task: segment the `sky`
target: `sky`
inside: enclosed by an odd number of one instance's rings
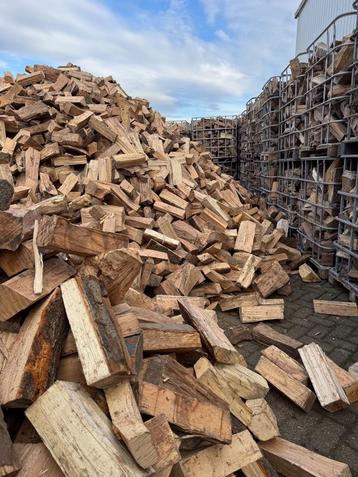
[[[23,73],[26,65],[45,64],[56,66],[70,62],[79,65],[84,70],[102,76],[112,75],[131,96],[149,99],[152,106],[169,119],[182,119],[223,114],[238,114],[244,110],[247,100],[258,94],[267,79],[280,73],[294,55],[296,30],[294,14],[300,0],[11,0],[2,3],[0,19],[0,72]]]

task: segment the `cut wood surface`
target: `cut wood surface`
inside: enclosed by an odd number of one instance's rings
[[[143,350],[147,352],[176,352],[194,350],[201,347],[201,341],[199,333],[195,329],[188,325],[175,323],[171,324],[148,323],[144,323],[140,326],[143,331]]]
[[[267,441],[273,438],[278,436],[280,434],[276,418],[272,410],[268,404],[264,399],[255,399],[251,400],[247,400],[246,403],[247,407],[251,410],[252,414],[249,429],[260,441]]]
[[[274,262],[268,271],[264,272],[256,281],[256,285],[258,289],[264,298],[269,296],[276,291],[286,285],[289,281],[289,276],[278,262]]]
[[[261,354],[274,363],[280,368],[293,378],[307,385],[308,381],[308,375],[304,367],[297,361],[275,346],[271,344],[271,346],[261,351]]]
[[[130,382],[125,379],[119,383],[110,387],[105,390],[105,394],[112,422],[114,432],[118,437],[122,438],[137,464],[145,469],[155,464],[159,458],[150,432],[144,424],[134,396]]]
[[[66,477],[71,477],[85,473],[88,477],[97,477],[103,473],[117,477],[140,477],[146,475],[132,460],[128,452],[116,438],[112,431],[110,421],[88,395],[79,385],[62,381],[56,381],[25,413],[39,434],[48,449]]]
[[[313,300],[314,309],[315,313],[332,315],[339,316],[347,316],[358,317],[358,308],[356,303],[349,302],[345,302],[322,300]]]
[[[243,358],[232,345],[225,335],[222,329],[217,324],[208,314],[205,310],[193,305],[186,299],[180,299],[179,302],[180,309],[186,321],[195,327],[215,358],[220,363],[225,363],[229,364],[240,363],[244,364]]]
[[[240,319],[242,323],[252,323],[261,321],[278,320],[284,320],[284,305],[259,305],[257,306],[240,306]]]
[[[59,285],[75,274],[75,269],[59,258],[53,258],[44,262],[43,279],[44,286],[41,294],[36,294],[33,292],[34,270],[27,270],[0,284],[0,322],[5,321],[15,316],[18,312],[23,310],[30,306],[49,294]]]
[[[253,338],[262,343],[270,345],[274,345],[289,354],[294,356],[298,356],[298,349],[303,346],[303,343],[288,336],[284,334],[280,333],[269,326],[264,324],[257,324],[253,329]]]
[[[256,372],[260,373],[268,382],[303,410],[306,412],[310,411],[316,398],[315,394],[306,386],[292,377],[271,361],[264,356],[261,356],[260,359],[255,368]]]
[[[316,283],[321,281],[320,277],[316,274],[310,266],[305,263],[305,264],[300,265],[299,269],[299,274],[303,282],[310,283]]]
[[[344,369],[340,367],[333,361],[327,356],[326,357],[329,366],[334,372],[346,395],[348,399],[351,404],[358,401],[358,376],[354,376]]]
[[[334,412],[343,409],[349,405],[349,401],[335,373],[330,367],[325,355],[321,348],[314,342],[299,349],[299,353],[321,406],[330,412]]]
[[[158,356],[144,360],[143,367],[138,378],[138,400],[140,411],[153,417],[164,413],[169,422],[186,432],[203,436],[209,439],[227,443],[231,441],[231,426],[229,410],[227,404],[194,378],[192,372],[188,370],[167,356]]]
[[[256,227],[255,223],[251,221],[242,221],[239,228],[234,248],[235,250],[240,251],[251,253],[253,246]]]
[[[106,387],[119,381],[121,376],[127,376],[131,373],[128,368],[129,356],[123,339],[115,325],[110,308],[102,296],[99,282],[93,277],[76,277],[62,284],[61,289],[67,316],[75,339],[78,352],[88,386]]]
[[[7,426],[4,420],[3,413],[0,407],[0,440],[1,444],[0,449],[0,473],[1,477],[4,477],[16,475],[16,473],[20,468],[20,463],[18,458],[14,450],[10,436],[8,432]]]
[[[173,477],[205,477],[209,476],[216,477],[225,477],[247,465],[260,459],[262,455],[257,445],[248,431],[244,431],[233,436],[232,443],[227,445],[220,445],[212,446],[197,452],[191,456],[186,458],[184,457],[182,461],[174,467]]]
[[[37,399],[54,381],[63,343],[67,332],[67,322],[60,290],[56,289],[50,296],[31,310],[24,322],[14,344],[9,352],[7,363],[2,371],[0,385],[0,404],[9,407],[26,407]]]
[[[19,477],[63,477],[64,475],[60,468],[57,464],[43,443],[16,443],[14,446],[14,450],[21,466],[21,470],[16,475]]]
[[[260,447],[266,457],[276,470],[286,477],[351,477],[351,473],[347,464],[335,461],[324,456],[318,454],[281,438],[278,437],[268,442],[260,443]]]

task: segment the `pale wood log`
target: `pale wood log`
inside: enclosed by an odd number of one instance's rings
[[[110,387],[105,390],[105,394],[112,422],[113,430],[116,435],[124,441],[128,449],[139,466],[145,469],[155,464],[159,458],[150,432],[144,424],[135,399],[129,380],[125,379],[119,383]]]
[[[322,300],[313,300],[313,304],[315,313],[322,314],[334,315],[339,316],[347,316],[358,317],[358,307],[356,303],[350,302],[345,302]]]
[[[148,240],[152,239],[169,248],[173,250],[177,249],[178,248],[180,244],[179,240],[173,239],[158,232],[148,229],[147,228],[144,232],[144,238]]]
[[[246,403],[247,407],[252,411],[252,417],[249,425],[249,429],[255,436],[255,437],[261,441],[267,441],[275,437],[279,436],[279,431],[277,421],[275,416],[273,412],[270,407],[264,399],[256,399],[252,400],[247,400]]]
[[[270,345],[274,345],[281,349],[285,352],[290,354],[294,356],[298,356],[298,349],[303,346],[303,343],[288,336],[278,332],[267,325],[263,324],[257,324],[253,329],[253,338],[262,343]]]
[[[195,363],[194,368],[196,378],[220,398],[228,403],[231,413],[241,422],[246,426],[249,426],[252,418],[252,412],[238,394],[234,383],[224,377],[217,367],[213,366],[207,358],[202,357]]]
[[[351,473],[349,469],[348,465],[341,463],[320,455],[302,447],[278,437],[268,442],[261,443],[260,447],[266,457],[276,470],[286,477],[351,477]]]
[[[108,233],[80,226],[74,225],[61,217],[57,216],[44,216],[41,220],[39,229],[38,240],[38,246],[44,248],[56,251],[75,254],[83,256],[91,256],[128,246],[128,238],[116,234]]]
[[[341,385],[336,376],[335,372],[330,368],[325,355],[321,348],[314,342],[299,349],[299,353],[321,406],[330,412],[334,412],[343,409],[349,405],[349,401]]]
[[[195,453],[191,456],[186,458],[184,457],[180,463],[174,466],[173,477],[209,477],[225,477],[233,472],[237,471],[250,464],[260,459],[262,455],[257,445],[248,431],[244,431],[233,436],[232,443],[227,445],[219,445],[211,446]]]
[[[177,440],[175,435],[171,429],[165,414],[159,414],[159,415],[150,419],[145,422],[145,426],[149,429],[156,450],[158,454],[158,461],[152,466],[155,471],[154,477],[165,477],[166,474],[158,474],[161,472],[165,472],[166,469],[169,469],[169,475],[173,465],[180,461],[181,457],[178,446]]]
[[[223,331],[204,309],[198,307],[192,304],[192,302],[185,298],[178,299],[180,309],[185,320],[197,329],[203,341],[209,349],[212,354],[219,363],[233,364],[238,363],[245,364],[242,356],[233,346],[225,335]]]
[[[321,281],[320,277],[314,272],[310,266],[305,263],[301,265],[300,265],[298,270],[301,278],[303,282],[310,283],[316,283]]]
[[[247,306],[240,306],[240,319],[242,323],[252,323],[261,321],[278,320],[284,320],[284,305],[269,305]]]
[[[136,166],[144,164],[147,162],[147,158],[145,154],[141,153],[128,153],[126,154],[118,154],[113,156],[114,163],[115,167],[119,169],[124,168]]]
[[[23,310],[35,303],[53,291],[56,287],[75,274],[75,269],[60,259],[53,258],[44,262],[43,280],[44,286],[41,294],[34,294],[33,290],[34,270],[27,270],[0,284],[0,322],[5,321],[15,316],[18,312]]]
[[[274,363],[293,378],[297,380],[306,385],[307,385],[308,381],[308,375],[304,367],[298,362],[292,358],[283,351],[273,345],[272,345],[267,348],[261,351],[261,354]]]
[[[168,356],[159,355],[145,360],[138,378],[138,402],[141,412],[153,416],[164,414],[169,422],[186,432],[198,435],[214,441],[231,442],[231,426],[229,410],[227,404],[194,378],[192,372],[179,364]]]
[[[249,464],[241,469],[242,472],[245,477],[277,477],[277,473],[272,473],[272,471],[267,469],[264,463],[260,460],[251,464]]]
[[[110,421],[83,389],[78,384],[58,381],[45,392],[25,413],[39,434],[48,449],[66,477],[71,477],[84,474],[89,477],[97,477],[102,474],[117,477],[142,477],[147,474],[137,466],[127,452],[113,434]]]
[[[0,268],[5,272],[8,277],[11,277],[21,272],[34,266],[34,260],[32,246],[32,241],[29,240],[22,243],[16,251],[4,250],[0,250]]]
[[[245,306],[253,306],[258,305],[258,298],[256,292],[249,292],[245,293],[241,293],[227,298],[221,298],[219,303],[222,311],[227,311]]]
[[[142,323],[141,328],[143,331],[143,352],[156,352],[160,353],[167,352],[167,353],[176,352],[188,351],[197,349],[201,347],[201,342],[199,333],[195,329],[188,325],[175,323],[170,324],[148,323]]]
[[[333,370],[345,393],[348,399],[351,404],[358,401],[358,376],[355,377],[347,371],[339,366],[327,356],[326,357],[329,367]]]
[[[241,221],[239,229],[234,248],[233,250],[246,252],[250,253],[252,252],[255,234],[256,228],[256,224],[251,221]]]
[[[56,289],[44,302],[33,308],[25,320],[14,344],[9,353],[7,363],[2,372],[0,386],[0,404],[9,407],[26,407],[33,402],[54,382],[56,371],[67,330],[67,321],[60,291]]]
[[[255,368],[255,371],[261,374],[268,382],[282,393],[303,410],[308,413],[313,405],[316,398],[315,394],[303,384],[293,378],[275,364],[265,357],[261,356],[259,361]]]
[[[278,262],[274,262],[271,266],[269,270],[262,274],[256,281],[256,285],[262,296],[265,298],[267,297],[285,285],[289,282],[289,276]]]
[[[130,375],[129,367],[129,356],[124,342],[119,330],[116,328],[110,308],[102,296],[99,282],[92,276],[71,279],[61,285],[62,293],[67,316],[75,339],[78,352],[88,386],[106,387],[119,381],[121,377]]]

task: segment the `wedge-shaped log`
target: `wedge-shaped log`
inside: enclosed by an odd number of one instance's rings
[[[96,263],[100,271],[100,278],[108,291],[110,300],[113,306],[122,302],[125,295],[140,272],[142,266],[142,262],[138,255],[135,251],[124,249],[114,250],[100,255],[96,258]]]
[[[316,398],[315,394],[303,384],[292,377],[264,356],[261,356],[255,370],[263,376],[268,382],[282,393],[303,410],[307,412],[311,409]]]
[[[251,464],[249,464],[241,469],[241,471],[245,477],[277,477],[277,473],[273,471],[268,469],[264,462],[260,460]]]
[[[272,305],[244,306],[240,307],[240,319],[242,323],[253,323],[261,321],[280,320],[284,319],[284,305],[279,304],[277,305]]]
[[[194,367],[196,378],[220,398],[228,403],[231,413],[241,422],[248,427],[252,418],[252,412],[238,394],[234,383],[231,382],[223,377],[218,368],[211,364],[207,358],[202,357],[195,363]]]
[[[88,386],[106,387],[119,381],[121,377],[129,375],[129,356],[123,338],[115,326],[110,306],[102,296],[100,284],[95,277],[88,276],[73,278],[62,284],[61,288],[66,312],[76,344],[76,345]]]
[[[156,416],[164,413],[168,421],[184,431],[202,436],[208,439],[227,443],[231,441],[231,428],[230,415],[227,403],[221,400],[205,386],[195,379],[191,371],[185,368],[168,356],[159,355],[144,360],[144,365],[138,377],[138,400],[140,411],[151,416]]]
[[[272,345],[262,351],[261,354],[274,363],[293,378],[301,382],[306,385],[308,381],[308,375],[304,367],[297,361],[292,358],[284,352],[275,346]]]
[[[272,345],[276,346],[285,352],[289,354],[294,356],[298,356],[298,349],[303,346],[303,343],[288,336],[278,332],[269,326],[265,324],[257,324],[253,329],[253,338],[258,341],[265,344]]]
[[[233,364],[238,363],[245,364],[243,357],[234,347],[227,338],[223,331],[212,317],[206,310],[192,304],[188,299],[183,298],[178,300],[180,309],[185,320],[195,328],[196,328],[204,342],[218,363]]]
[[[105,390],[105,394],[112,422],[113,430],[116,435],[123,440],[138,465],[145,469],[156,463],[158,459],[158,455],[154,446],[151,434],[144,424],[133,393],[131,385],[128,379],[124,379],[119,383],[110,387]]]
[[[251,253],[253,248],[255,233],[256,229],[256,225],[254,222],[247,220],[241,222],[235,244],[234,249],[237,251],[241,251]]]
[[[45,301],[33,308],[25,320],[15,342],[10,351],[6,365],[1,374],[0,387],[0,405],[10,407],[26,407],[36,400],[54,381],[57,367],[68,328],[66,317],[60,290],[56,289]]]
[[[329,366],[334,372],[344,391],[351,404],[358,401],[358,376],[355,377],[347,371],[339,366],[329,358],[326,356]]]
[[[285,477],[351,477],[351,473],[348,465],[328,458],[311,451],[281,438],[278,437],[268,442],[261,443],[260,447],[266,457],[273,467]]]
[[[351,316],[358,317],[358,307],[356,303],[350,302],[331,301],[325,300],[313,300],[314,309],[315,313],[322,314],[341,316]]]
[[[338,411],[350,405],[349,401],[335,373],[331,368],[322,349],[314,342],[299,349],[299,353],[305,368],[308,374],[319,401],[322,407],[331,412]]]
[[[0,476],[4,477],[16,475],[16,473],[20,468],[20,464],[16,455],[15,454],[11,439],[5,422],[3,417],[3,413],[0,406],[0,440],[1,444],[0,449]]]
[[[34,294],[33,290],[34,274],[34,270],[27,270],[5,282],[0,285],[0,321],[5,321],[15,316],[18,312],[27,308],[52,292],[55,288],[75,274],[75,269],[59,258],[53,258],[44,262],[43,275],[43,289],[41,294]]]
[[[17,473],[17,477],[63,477],[64,475],[59,467],[43,443],[15,443],[14,448],[15,452],[19,460],[22,469]]]
[[[145,422],[145,426],[149,429],[154,445],[159,457],[157,461],[153,466],[156,477],[158,473],[163,472],[167,469],[171,470],[173,465],[180,461],[181,458],[176,437],[171,429],[167,419],[163,413]]]
[[[233,436],[232,443],[227,445],[217,445],[211,446],[199,451],[188,457],[183,457],[182,461],[174,467],[173,473],[173,477],[224,477],[243,468],[243,467],[260,459],[262,455],[259,448],[248,431],[244,431]]]
[[[252,400],[247,400],[246,403],[247,407],[251,410],[252,414],[252,418],[249,426],[249,430],[261,441],[266,441],[278,436],[279,432],[277,421],[275,416],[273,412],[267,402],[263,399],[256,399]]]
[[[173,323],[172,324],[142,323],[141,327],[143,331],[143,352],[175,352],[195,350],[196,349],[201,348],[201,341],[199,333],[192,327],[190,325]]]
[[[106,252],[128,246],[128,238],[120,235],[84,227],[72,224],[62,217],[56,216],[43,216],[40,222],[38,237],[38,246],[44,248],[58,252],[70,253],[82,256],[94,256]]]
[[[268,271],[262,274],[256,281],[256,285],[262,296],[265,298],[284,286],[289,282],[289,276],[278,262],[274,262]]]
[[[127,451],[116,438],[112,431],[110,421],[79,384],[57,381],[26,411],[26,415],[42,439],[48,449],[66,477],[85,475],[89,477],[97,477],[102,474],[115,477],[142,477],[147,474],[137,466]]]

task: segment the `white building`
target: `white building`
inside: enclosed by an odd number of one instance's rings
[[[307,48],[321,33],[337,16],[349,12],[354,12],[354,4],[358,2],[351,0],[302,0],[295,14],[297,21],[296,54],[304,52]],[[356,27],[356,15],[350,15],[344,16],[337,21],[335,30],[336,38],[339,39],[345,35],[351,33]]]

